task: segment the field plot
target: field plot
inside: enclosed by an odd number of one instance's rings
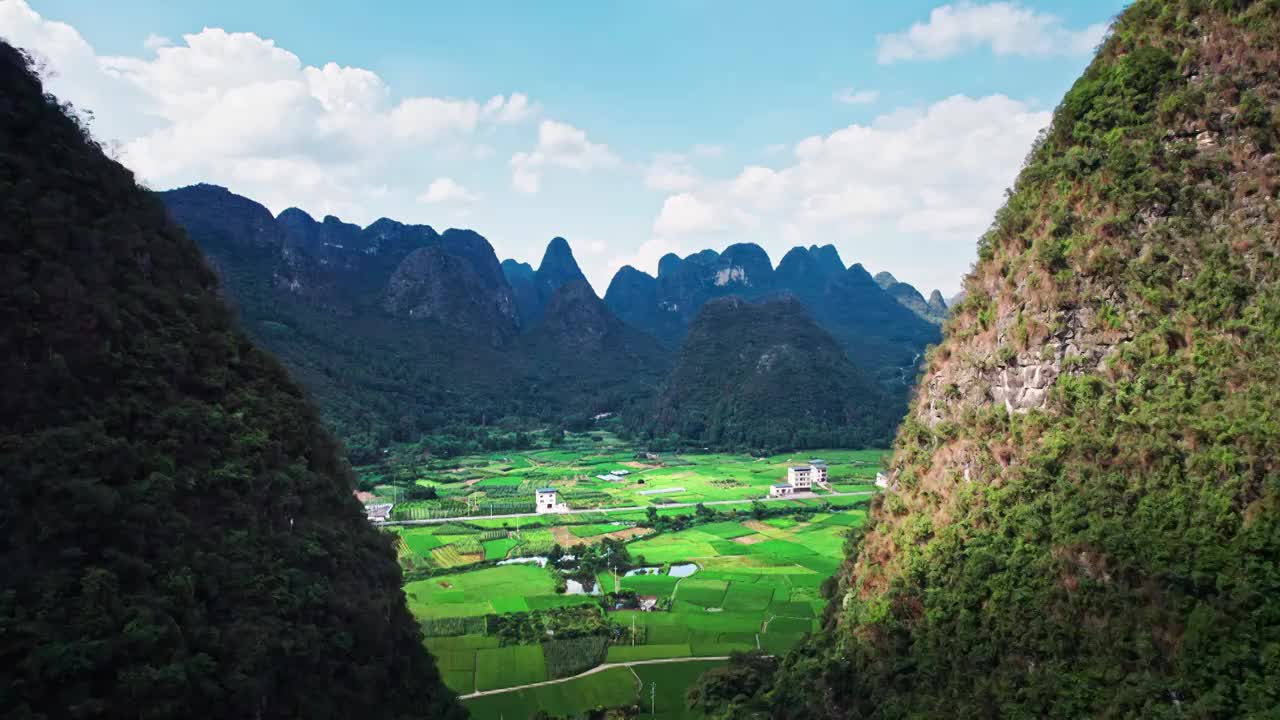
[[[474,720],[524,719],[541,710],[553,716],[570,716],[599,706],[612,707],[634,704],[638,699],[638,689],[635,677],[628,668],[612,668],[597,673],[565,682],[522,690],[467,699],[464,703]]]
[[[410,610],[419,618],[465,617],[527,610],[534,607],[554,607],[594,602],[589,596],[556,594],[554,581],[546,571],[535,565],[508,565],[461,573],[438,576],[408,583],[404,587]]]
[[[873,484],[884,450],[818,450],[763,458],[726,454],[664,454],[658,459],[642,458],[610,433],[571,436],[564,447],[416,461],[399,469],[397,477],[410,477],[419,486],[434,489],[438,498],[397,503],[396,519],[423,519],[532,511],[532,490],[537,487],[555,487],[572,509],[660,505],[676,502],[745,501],[767,497],[769,485],[786,480],[786,467],[818,457],[827,462],[832,488],[839,492],[874,490]],[[397,490],[389,484],[377,484],[393,474],[382,464],[358,468],[365,487],[372,486],[376,496],[394,499]]]

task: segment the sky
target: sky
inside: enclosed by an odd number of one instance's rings
[[[38,57],[50,91],[92,115],[92,133],[147,186],[158,190],[209,181],[256,200],[276,214],[290,206],[364,225],[384,216],[405,222],[474,229],[490,240],[499,256],[537,265],[550,238],[564,236],[598,294],[624,263],[653,274],[661,256],[754,241],[777,263],[792,246],[834,243],[844,260],[950,296],[975,258],[975,248],[1056,103],[1088,62],[1123,3],[1116,0],[825,2],[714,2],[710,0],[436,3],[245,0],[0,0],[0,36]]]

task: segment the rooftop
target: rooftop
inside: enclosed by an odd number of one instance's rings
[[[772,485],[772,487],[777,488],[788,488],[793,486],[788,483],[777,483]]]
[[[795,465],[788,468],[794,470],[809,470],[811,466],[805,465]]]
[[[535,490],[538,493],[548,493],[548,492],[552,493],[557,492],[556,488],[539,488]]]

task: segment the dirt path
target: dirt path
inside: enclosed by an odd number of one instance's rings
[[[631,666],[641,665],[675,663],[705,661],[728,660],[730,656],[709,656],[705,657],[687,657],[645,660],[617,663],[604,663],[574,676],[511,687],[485,691],[478,691],[465,695],[458,696],[462,699],[498,694],[561,683],[591,675],[612,668],[625,667],[635,673]]]
[[[824,495],[795,495],[787,497],[708,501],[701,503],[706,506],[741,505],[749,505],[755,502],[769,503],[797,499],[835,497],[866,496],[874,495],[877,491],[859,491],[857,492],[837,492]],[[490,515],[383,522],[375,525],[408,525],[437,524],[451,522],[463,522],[475,520],[502,519],[524,517],[539,517],[538,512]],[[667,503],[669,504],[569,510],[555,515],[577,515],[575,514],[630,512],[644,510],[650,507],[661,509],[695,507],[698,503]]]

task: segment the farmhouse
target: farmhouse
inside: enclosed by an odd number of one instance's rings
[[[538,488],[535,492],[535,509],[538,514],[563,512],[567,510],[567,504],[561,502],[558,496],[558,491],[554,488]]]
[[[813,481],[813,468],[809,465],[798,465],[789,467],[787,473],[787,482],[797,490],[811,490]]]
[[[813,459],[806,465],[794,465],[787,468],[787,482],[773,485],[770,489],[770,497],[776,497],[800,493],[811,492],[814,484],[826,484],[828,477],[828,470],[825,461]]]
[[[381,504],[374,504],[365,506],[368,521],[373,522],[385,522],[389,520],[394,505],[390,503],[383,503]]]
[[[812,481],[817,484],[822,484],[828,482],[828,469],[827,464],[824,460],[818,459],[812,459],[809,461],[812,477]]]

